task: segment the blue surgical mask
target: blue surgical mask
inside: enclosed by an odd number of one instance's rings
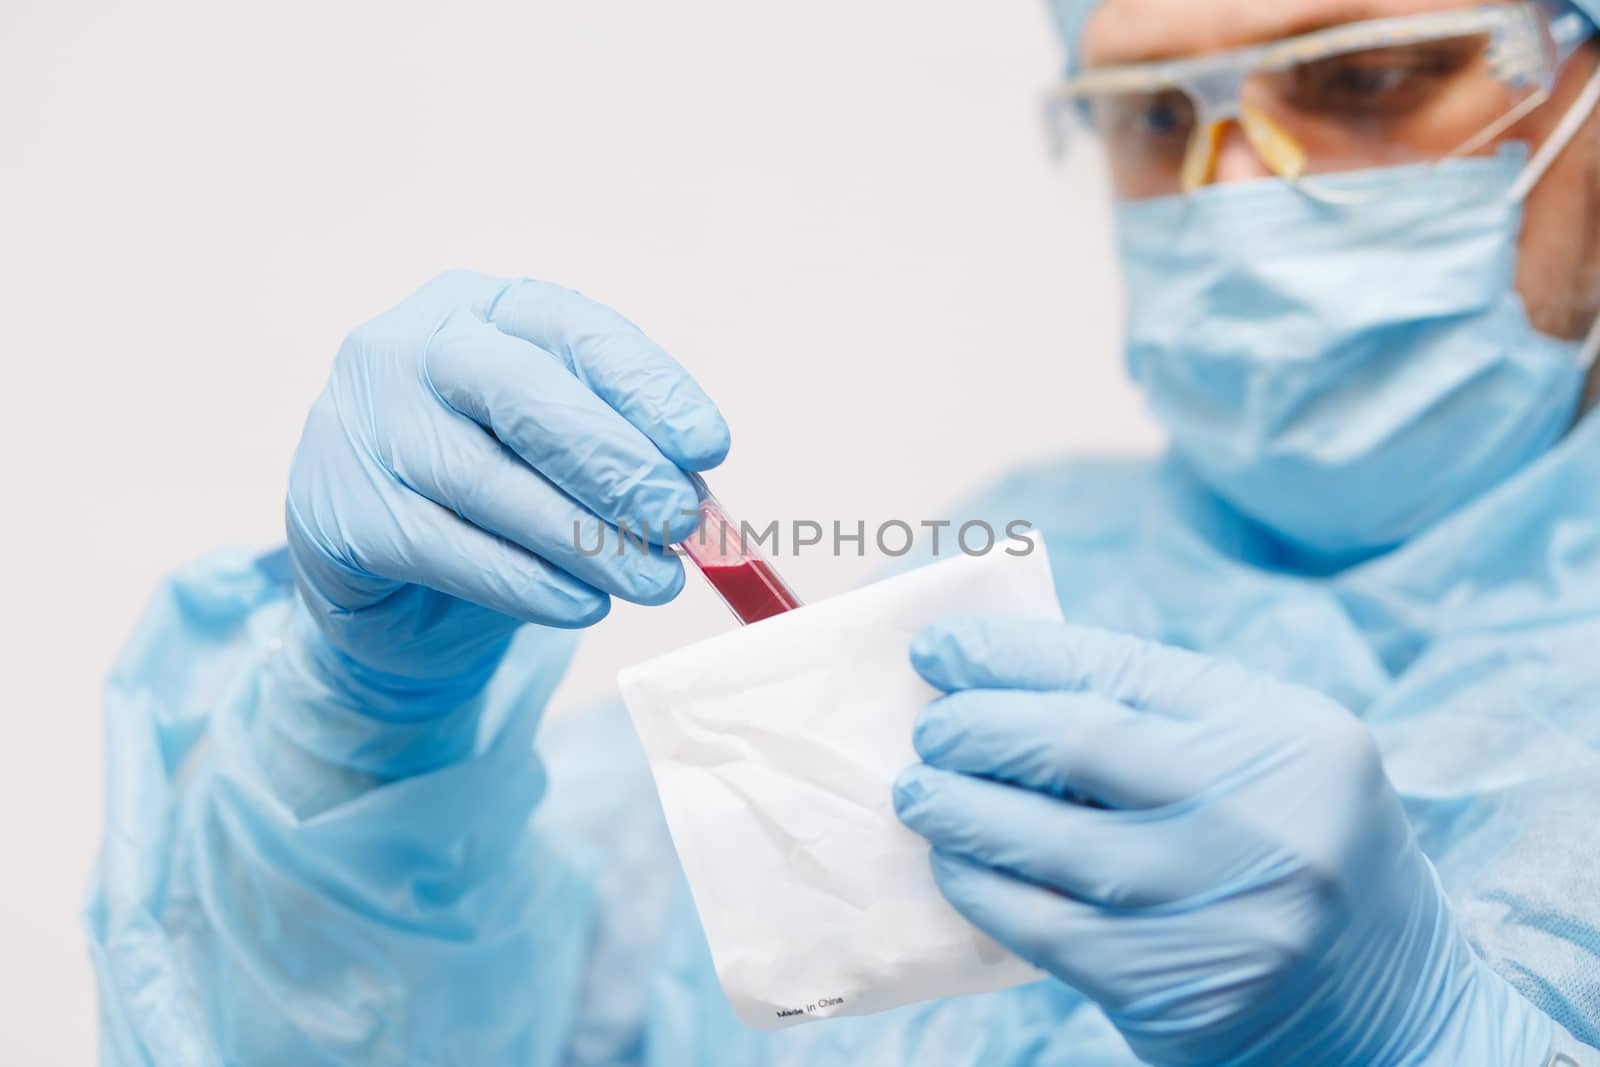
[[[1349,204],[1324,203],[1277,179],[1210,186],[1184,197],[1127,203],[1119,208],[1120,241],[1130,300],[1127,345],[1131,371],[1180,457],[1221,496],[1304,554],[1325,563],[1352,560],[1394,546],[1496,485],[1551,447],[1574,421],[1595,345],[1561,341],[1534,330],[1514,286],[1523,197],[1578,126],[1564,121],[1561,144],[1548,144],[1530,165],[1524,145],[1506,145],[1494,156],[1459,159],[1428,167],[1364,171],[1318,180]]]

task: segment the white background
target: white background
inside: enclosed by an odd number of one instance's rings
[[[1050,167],[1036,102],[1059,61],[1042,0],[830,0],[784,5],[743,0],[522,0],[518,3],[75,3],[5,0],[0,5],[0,290],[5,468],[4,740],[0,749],[0,1060],[23,1065],[90,1063],[94,1046],[93,989],[77,917],[100,829],[100,681],[161,574],[221,544],[270,545],[279,538],[284,474],[304,414],[345,331],[455,265],[559,280],[622,309],[690,367],[722,406],[736,436],[733,458],[712,484],[742,518],[932,519],[989,476],[1026,459],[1062,452],[1149,447],[1155,439],[1116,357],[1117,293],[1097,164],[1084,144],[1065,167]],[[617,666],[729,624],[710,594],[694,583],[684,600],[659,611],[620,610],[593,634],[557,702],[566,709],[605,694]],[[861,581],[876,561],[808,556],[785,567],[804,596],[818,598]]]

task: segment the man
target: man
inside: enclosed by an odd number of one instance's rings
[[[579,630],[605,615],[611,596],[653,605],[677,594],[683,572],[668,554],[586,557],[571,542],[574,521],[684,526],[691,472],[715,466],[730,447],[721,416],[676,364],[616,314],[552,285],[449,274],[350,336],[306,427],[289,482],[287,555],[218,557],[177,577],[155,602],[115,673],[109,695],[110,822],[88,920],[101,987],[104,1061],[122,1064],[857,1063],[1600,1064],[1600,884],[1593,839],[1600,784],[1600,428],[1580,415],[1599,293],[1594,199],[1600,189],[1594,1],[1465,7],[1435,0],[1058,0],[1072,71],[1059,97],[1098,127],[1110,161],[1131,302],[1128,360],[1175,446],[1163,461],[1079,463],[1018,474],[971,507],[972,515],[1029,516],[1045,531],[1071,627],[957,619],[917,635],[910,664],[945,694],[925,711],[893,803],[928,841],[941,889],[974,923],[1056,977],[1015,990],[759,1035],[737,1025],[720,995],[635,743],[616,709],[545,727],[533,733]]]

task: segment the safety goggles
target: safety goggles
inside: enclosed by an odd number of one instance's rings
[[[1236,125],[1266,168],[1321,199],[1341,200],[1333,184],[1318,185],[1318,176],[1371,168],[1430,163],[1481,153],[1548,98],[1560,65],[1594,29],[1575,11],[1548,17],[1537,3],[1521,2],[1354,22],[1304,35],[1211,55],[1089,69],[1051,90],[1046,106],[1058,134],[1070,114],[1086,114],[1104,142],[1115,194],[1124,199],[1144,199],[1192,191],[1213,181],[1229,125]]]

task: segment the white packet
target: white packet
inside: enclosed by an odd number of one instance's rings
[[[909,640],[927,622],[964,615],[998,615],[1058,621],[1062,618],[1044,545],[1035,537],[1025,557],[996,552],[942,562],[700,643],[625,670],[618,676],[621,692],[649,760],[669,827],[709,943],[719,980],[738,1017],[750,1027],[772,1029],[832,1016],[868,1014],[919,1001],[1002,989],[1043,977],[958,915],[941,895],[929,869],[929,845],[898,822],[891,800],[892,782],[916,757],[910,735],[919,710],[938,695],[909,666]]]

